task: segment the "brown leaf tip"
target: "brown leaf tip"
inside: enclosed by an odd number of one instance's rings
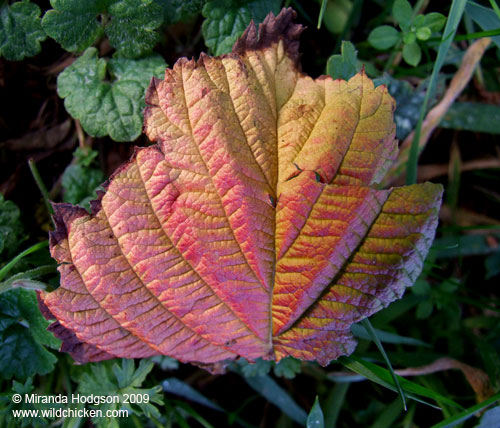
[[[51,203],[54,210],[53,219],[55,226],[55,230],[49,232],[49,237],[50,247],[52,248],[58,244],[63,240],[66,239],[68,234],[66,225],[71,223],[76,218],[87,215],[86,209],[76,206],[76,207],[68,203]]]
[[[253,20],[239,39],[234,44],[232,52],[242,56],[248,50],[260,50],[277,42],[281,39],[285,43],[285,48],[291,58],[297,63],[299,58],[299,39],[301,32],[306,28],[301,25],[294,23],[296,16],[296,12],[291,8],[283,8],[280,13],[276,16],[271,12],[259,26],[258,31]]]

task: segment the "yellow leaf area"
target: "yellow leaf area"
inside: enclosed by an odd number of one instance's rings
[[[55,207],[58,226],[51,239],[53,256],[61,263],[61,287],[41,297],[55,318],[91,350],[83,360],[98,349],[113,357],[143,357],[162,353],[183,361],[209,364],[242,356],[251,360],[259,357],[278,360],[288,355],[324,364],[355,349],[349,326],[399,298],[419,274],[434,235],[442,191],[441,186],[428,183],[385,190],[375,188],[398,153],[393,119],[394,101],[384,86],[376,87],[362,71],[347,82],[323,76],[315,80],[300,72],[296,63],[296,46],[283,34],[299,35],[290,8],[275,17],[270,15],[257,31],[251,26],[235,46],[234,53],[215,58],[202,55],[198,61],[182,59],[166,72],[164,80],[154,79],[146,95],[145,133],[157,145],[137,150],[133,158],[112,175],[104,195],[94,205],[93,215],[61,203]]]

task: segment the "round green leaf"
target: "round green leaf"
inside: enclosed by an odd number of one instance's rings
[[[375,48],[381,50],[387,49],[393,46],[398,42],[400,38],[400,34],[395,28],[390,26],[385,25],[377,27],[373,30],[371,32],[368,38],[368,42]]]
[[[416,37],[420,40],[424,41],[429,39],[431,36],[432,32],[429,27],[422,27],[416,30]]]
[[[403,58],[409,65],[416,66],[420,62],[421,58],[421,50],[418,44],[414,42],[415,43],[406,44],[404,45],[402,55],[403,53]]]
[[[403,31],[408,31],[411,27],[413,11],[411,4],[406,0],[396,0],[393,5],[392,13],[395,20],[396,20]]]
[[[431,12],[431,13],[425,15],[424,18],[423,23],[422,25],[430,28],[431,32],[436,32],[441,30],[444,26],[446,22],[446,17],[443,15],[439,13],[435,12]]]

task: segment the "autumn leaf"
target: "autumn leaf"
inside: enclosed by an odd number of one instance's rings
[[[287,356],[326,363],[355,349],[350,326],[399,298],[418,277],[435,232],[442,187],[431,183],[381,190],[377,185],[397,155],[393,114],[395,103],[384,86],[376,87],[362,71],[346,81],[325,76],[313,79],[301,72],[298,63],[298,39],[303,27],[293,23],[294,11],[285,8],[276,18],[271,13],[257,29],[252,23],[233,47],[233,53],[214,58],[203,55],[196,61],[183,58],[165,72],[164,81],[154,77],[146,94],[145,133],[156,145],[137,149],[132,159],[115,172],[97,201],[92,202],[92,214],[68,204],[55,204],[56,230],[51,233],[51,254],[60,263],[61,285],[56,291],[40,294],[47,316],[57,319],[58,338],[67,334],[71,341],[66,347],[81,362],[117,357],[136,358],[162,354],[184,361],[207,365],[237,358],[279,360]]]

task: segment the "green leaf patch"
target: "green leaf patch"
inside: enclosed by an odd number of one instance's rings
[[[40,18],[41,11],[39,7],[27,0],[14,3],[11,5],[6,4],[0,8],[0,55],[9,60],[19,61],[27,57],[34,56],[40,52],[40,42],[46,38],[46,34],[43,30]]]
[[[51,0],[52,9],[45,14],[42,23],[46,32],[67,50],[73,52],[80,52],[89,47],[104,33],[109,37],[110,44],[116,49],[119,56],[134,58],[144,56],[150,52],[159,39],[158,29],[163,23],[162,7],[152,0],[91,0],[87,1],[73,0]]]
[[[143,120],[142,113],[145,106],[144,97],[145,90],[153,76],[160,77],[164,72],[166,65],[163,59],[159,56],[155,55],[137,60],[122,58],[114,58],[107,61],[98,57],[96,48],[88,48],[81,57],[59,75],[57,82],[59,96],[65,99],[64,103],[67,111],[76,119],[80,121],[85,131],[90,135],[96,137],[110,136],[114,141],[133,141],[141,134]]]
[[[4,196],[0,194],[0,253],[2,259],[7,258],[7,259],[13,256],[19,245],[23,241],[24,235],[24,228],[20,220],[20,210],[12,201],[4,200]]]
[[[17,288],[1,294],[0,299],[0,378],[7,379],[15,378],[20,379],[25,379],[36,374],[46,374],[53,370],[57,358],[44,347],[47,346],[57,349],[61,342],[45,329],[50,324],[40,313],[34,291]]]

